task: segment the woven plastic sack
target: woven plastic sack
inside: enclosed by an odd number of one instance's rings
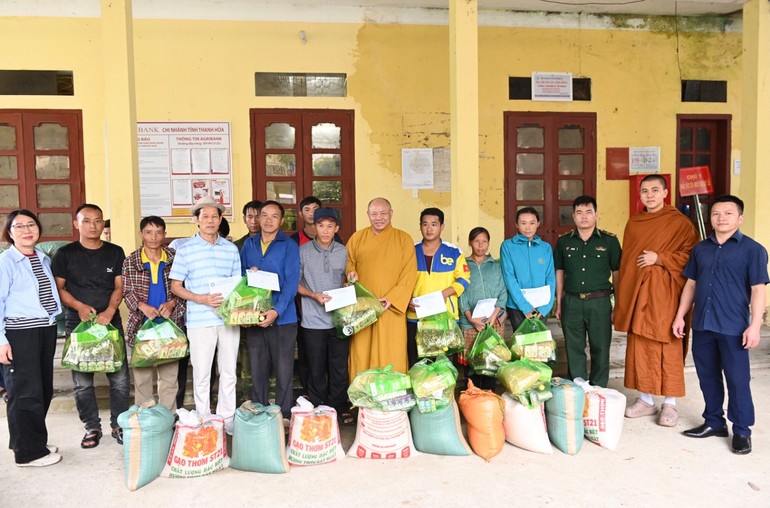
[[[416,341],[418,357],[422,358],[429,357],[434,357],[442,354],[447,355],[463,351],[465,348],[465,338],[455,318],[448,311],[419,319],[417,326]]]
[[[203,476],[213,473],[228,466],[230,461],[227,453],[224,426],[224,420],[221,416],[209,414],[201,417],[196,411],[188,411],[184,409],[178,409],[176,413],[179,417],[166,463],[161,473],[162,477],[181,478]]]
[[[232,457],[229,466],[239,470],[273,474],[288,473],[290,468],[285,453],[285,441],[282,415],[280,406],[274,405],[266,406],[250,401],[246,401],[235,411],[232,444]]]
[[[504,428],[506,441],[520,448],[538,453],[549,454],[553,453],[548,435],[543,405],[538,405],[531,408],[514,399],[507,393],[502,396],[505,404]]]
[[[418,362],[408,371],[416,400],[416,406],[419,412],[427,413],[445,409],[454,402],[454,392],[458,373],[456,368],[446,356],[440,355],[434,362],[427,358]]]
[[[552,369],[545,364],[541,362],[532,361],[528,359],[523,359],[512,362],[509,362],[501,366],[498,370],[497,379],[506,389],[510,394],[515,395],[522,394],[533,389],[538,390],[541,385],[544,391],[546,386],[550,387],[549,383],[552,375]]]
[[[148,319],[137,332],[130,362],[130,367],[152,367],[176,361],[185,357],[189,354],[188,341],[184,332],[169,319],[164,319],[157,323],[153,320]]]
[[[512,338],[511,351],[514,358],[519,359],[525,358],[549,364],[552,368],[556,365],[557,357],[557,347],[550,330],[540,319],[534,318],[527,318],[521,324],[514,333]]]
[[[626,397],[617,390],[592,385],[581,378],[577,378],[573,381],[585,391],[585,405],[583,413],[584,435],[592,442],[606,449],[613,451],[617,448],[622,434],[626,404]]]
[[[502,450],[505,442],[505,437],[503,425],[504,413],[504,403],[502,398],[493,392],[479,389],[469,379],[468,389],[462,392],[459,399],[459,406],[467,424],[468,439],[474,452],[485,460],[488,461]]]
[[[126,486],[130,491],[134,491],[148,484],[158,477],[163,469],[168,456],[174,433],[174,416],[168,409],[153,400],[141,405],[134,405],[118,416],[117,423],[123,430],[123,449]]]
[[[358,407],[384,411],[399,410],[409,410],[416,404],[409,375],[392,371],[392,364],[383,368],[375,368],[360,372],[356,376],[347,391],[351,404]]]
[[[343,339],[348,338],[376,322],[382,314],[383,310],[383,306],[379,299],[360,284],[359,282],[354,283],[357,303],[331,311],[332,322],[336,330],[338,338]]]
[[[585,392],[581,387],[569,380],[556,377],[551,380],[553,398],[545,402],[546,420],[550,441],[562,452],[572,455],[576,454],[581,450],[584,439],[584,428],[583,415],[585,403]]]
[[[97,372],[112,373],[120,371],[125,361],[125,346],[119,331],[112,324],[102,325],[96,323],[95,319],[79,323],[66,339],[62,354],[62,367],[81,372]]]
[[[256,325],[264,320],[263,314],[267,311],[273,308],[272,293],[270,290],[247,285],[247,277],[243,277],[216,310],[216,312],[223,320],[225,325],[230,326],[251,326]]]
[[[296,406],[291,409],[292,415],[289,434],[289,441],[287,453],[288,462],[292,465],[314,465],[330,463],[344,458],[345,453],[342,447],[336,411],[331,407],[323,405],[316,407],[303,397],[298,397]]]
[[[451,405],[433,412],[424,413],[414,407],[409,413],[413,440],[415,447],[418,451],[430,454],[452,456],[467,456],[471,454],[471,450],[464,437],[462,431],[459,412],[457,404],[452,400]]]
[[[468,362],[474,374],[489,376],[496,376],[499,366],[511,360],[511,352],[503,339],[494,329],[491,325],[487,324],[483,330],[477,335],[468,355]]]
[[[403,459],[411,457],[417,453],[413,444],[409,418],[406,411],[380,411],[361,407],[359,411],[355,440],[348,451],[349,456],[359,458],[382,459]]]

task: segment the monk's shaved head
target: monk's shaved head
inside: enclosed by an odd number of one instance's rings
[[[652,174],[643,178],[640,183],[640,188],[643,183],[651,181],[658,181],[661,185],[663,189],[667,189],[667,185],[666,180],[664,177],[658,174]]]
[[[390,202],[386,198],[380,197],[379,197],[372,199],[369,203],[367,209],[371,209],[374,206],[384,206],[388,208],[388,209],[392,209],[392,206]]]

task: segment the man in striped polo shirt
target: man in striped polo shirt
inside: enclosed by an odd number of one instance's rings
[[[214,280],[241,275],[241,267],[238,249],[233,243],[221,237],[218,232],[224,210],[223,205],[206,196],[197,202],[191,210],[200,232],[179,248],[169,275],[172,293],[187,301],[186,323],[190,347],[190,357],[193,370],[193,383],[196,412],[203,415],[210,413],[210,388],[211,368],[216,350],[219,375],[218,401],[215,413],[224,418],[226,431],[231,434],[236,402],[236,364],[239,341],[239,327],[226,325],[214,310],[223,302],[223,294],[209,292],[210,283]]]

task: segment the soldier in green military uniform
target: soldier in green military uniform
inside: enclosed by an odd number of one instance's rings
[[[554,262],[556,273],[556,300],[555,317],[561,320],[565,340],[569,375],[572,379],[579,377],[590,380],[591,384],[606,387],[609,379],[609,362],[612,327],[612,308],[611,299],[621,260],[621,247],[616,235],[597,228],[596,199],[590,196],[578,196],[573,203],[573,218],[576,228],[560,237],[554,250]],[[587,360],[585,350],[587,332],[591,361],[590,376],[587,369]]]

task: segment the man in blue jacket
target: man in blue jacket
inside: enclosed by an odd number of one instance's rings
[[[518,234],[501,244],[501,261],[504,279],[508,294],[507,310],[514,332],[525,318],[539,318],[544,320],[553,307],[555,290],[555,276],[552,247],[538,236],[536,231],[540,224],[539,212],[534,207],[524,207],[517,212],[517,222]],[[524,294],[521,290],[537,288],[550,293],[549,301],[536,307]]]
[[[292,380],[297,328],[297,314],[294,300],[298,289],[300,269],[299,250],[298,244],[280,230],[283,223],[285,211],[281,204],[272,200],[264,203],[260,212],[260,232],[245,241],[241,254],[241,262],[244,270],[261,270],[278,274],[280,291],[273,291],[273,309],[264,312],[264,321],[247,329],[247,341],[253,386],[252,391],[253,400],[267,406],[271,369],[276,375],[276,404],[280,405],[286,424],[290,416],[293,403]]]

